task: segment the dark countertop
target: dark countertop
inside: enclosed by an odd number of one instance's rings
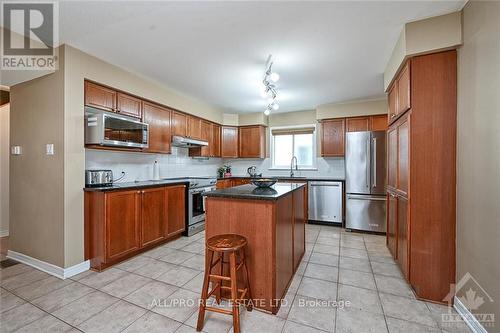
[[[90,192],[97,191],[111,191],[115,190],[136,189],[154,187],[169,185],[188,184],[190,180],[186,179],[164,179],[162,180],[154,181],[152,180],[148,181],[128,182],[120,183],[116,183],[111,186],[95,187],[85,187],[84,191]]]
[[[210,197],[218,197],[240,199],[269,200],[276,200],[306,185],[302,183],[278,183],[268,188],[260,188],[250,184],[232,187],[224,189],[220,189],[213,191],[205,192],[203,196]]]
[[[340,181],[344,183],[345,179],[341,178],[322,176],[312,176],[298,177],[280,176],[262,175],[264,176],[258,178],[269,178],[281,180],[294,180],[315,181]],[[247,175],[242,176],[234,175],[230,177],[227,177],[217,178],[218,180],[231,179],[250,179],[253,178]]]

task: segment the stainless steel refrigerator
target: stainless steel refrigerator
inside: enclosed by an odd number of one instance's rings
[[[367,131],[365,132],[348,132],[346,135],[346,153],[345,157],[346,179],[346,228],[351,229],[376,232],[386,232],[386,198],[385,194],[386,176],[386,131]]]

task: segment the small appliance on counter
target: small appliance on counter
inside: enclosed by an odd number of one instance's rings
[[[86,170],[85,173],[85,186],[88,187],[97,187],[112,186],[113,184],[113,174],[112,170]]]
[[[254,178],[258,178],[262,177],[262,174],[257,174],[256,171],[256,167],[254,166],[250,166],[252,167],[247,168],[247,173],[248,173],[250,177]]]

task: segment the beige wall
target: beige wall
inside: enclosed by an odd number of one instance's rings
[[[269,117],[269,126],[273,127],[276,126],[288,126],[310,124],[314,124],[317,122],[316,117],[316,110],[310,110],[308,111],[302,111],[282,113],[272,114]]]
[[[500,34],[500,2],[478,1],[469,1],[463,11],[463,31],[464,43],[458,53],[458,121],[457,178],[457,282],[465,273],[470,272],[493,299],[494,303],[488,301],[475,312],[486,313],[495,313],[496,321],[496,328],[487,328],[489,332],[500,332],[500,261],[498,257],[500,250],[500,225],[499,221],[500,211],[498,189],[500,182],[500,44],[497,39]],[[459,295],[463,295],[464,289]]]
[[[9,140],[10,104],[6,104],[0,107],[0,236],[6,236],[9,232],[9,149]]]
[[[224,113],[223,116],[223,120],[222,124],[224,125],[233,126],[238,126],[239,122],[238,114],[232,114]]]
[[[240,126],[251,125],[268,125],[268,117],[263,114],[265,113],[261,112],[255,112],[257,113],[252,113],[238,114],[238,123]]]
[[[462,43],[461,15],[459,11],[448,14],[408,23],[404,27],[394,49],[385,71],[384,76],[384,89],[387,89],[399,68],[408,57],[451,48],[454,48]]]
[[[343,103],[333,104],[329,104],[318,106],[316,110],[316,118],[319,119],[346,117],[368,115],[382,114],[386,114],[388,111],[387,99],[385,98],[383,99],[372,100],[366,101],[359,101]]]
[[[64,65],[60,64],[59,70],[52,74],[23,83],[11,87],[10,144],[22,146],[22,155],[10,156],[10,226],[9,249],[61,267],[64,267],[64,74]],[[55,145],[55,155],[49,157],[45,153],[45,146],[48,142]],[[64,54],[60,54],[60,58],[64,58]]]

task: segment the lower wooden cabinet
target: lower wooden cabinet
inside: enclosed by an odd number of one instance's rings
[[[101,270],[172,238],[185,231],[186,217],[186,185],[173,185],[149,188],[141,190],[93,191],[85,192],[85,254],[86,260],[90,260],[92,269]]]
[[[387,232],[386,237],[387,241],[387,245],[393,257],[398,264],[405,278],[409,280],[409,253],[408,210],[408,199],[397,192],[390,191],[386,194],[388,198],[387,203]]]
[[[394,259],[397,259],[397,200],[397,196],[391,192],[387,192],[387,210],[386,208],[387,215],[387,230],[386,232],[387,246],[392,255]]]

